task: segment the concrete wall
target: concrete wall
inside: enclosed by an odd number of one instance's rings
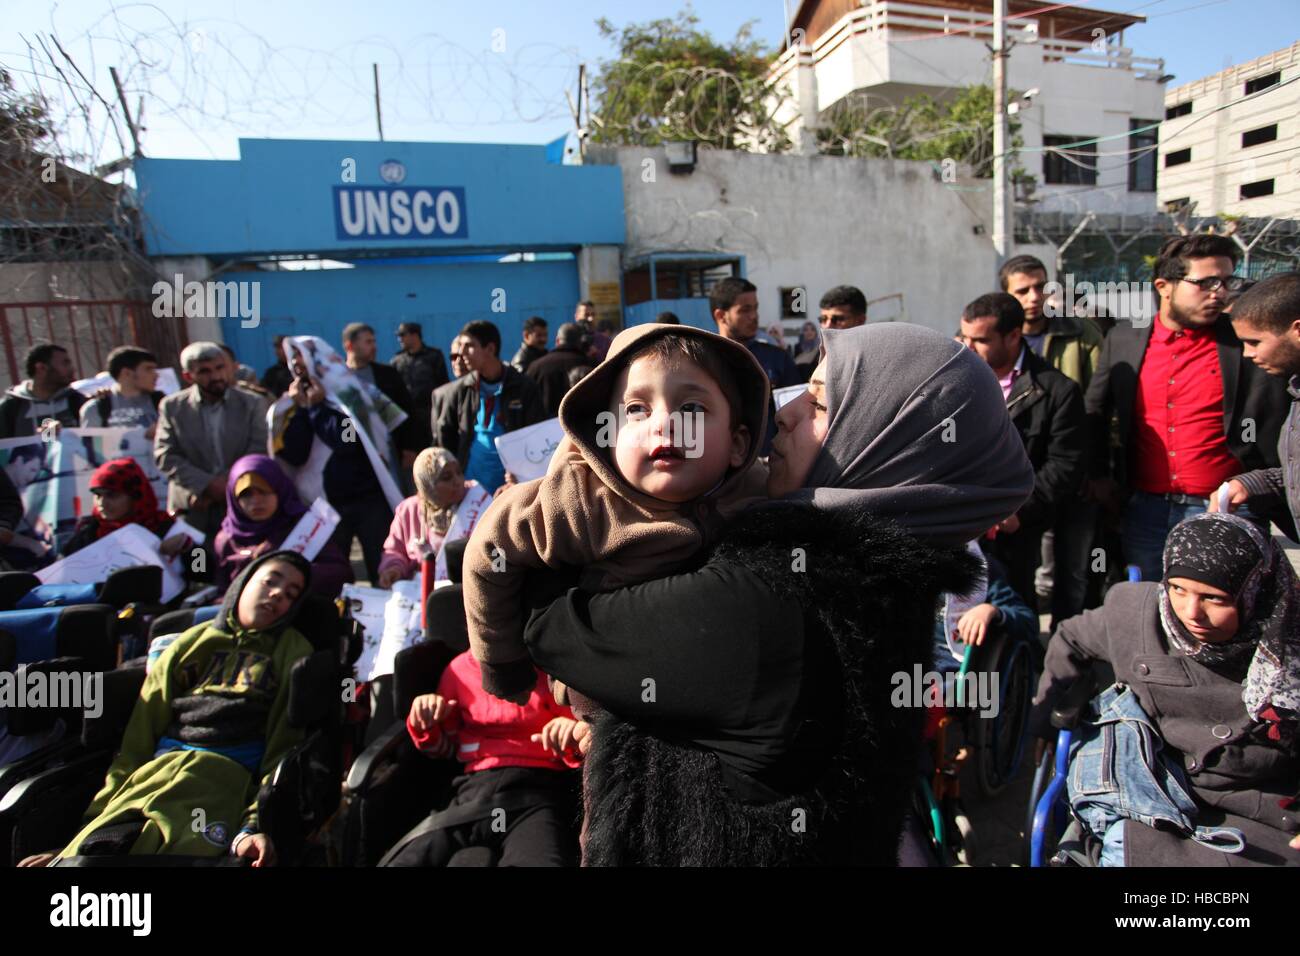
[[[872,314],[903,319],[947,332],[955,331],[961,308],[973,297],[994,287],[996,263],[983,210],[989,201],[969,184],[941,184],[928,163],[848,159],[839,157],[768,155],[700,149],[696,169],[690,174],[670,175],[662,148],[624,147],[589,151],[588,162],[616,163],[622,167],[627,225],[626,260],[652,252],[714,252],[745,256],[748,278],[759,287],[760,319],[764,328],[780,320],[780,287],[806,286],[812,315],[823,292],[836,284],[853,284],[873,299],[901,293],[902,301],[883,302]],[[659,300],[663,308],[673,308],[669,300]]]

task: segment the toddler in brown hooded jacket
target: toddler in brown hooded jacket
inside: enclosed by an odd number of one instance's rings
[[[471,650],[480,664],[484,690],[506,700],[530,692],[536,675],[523,641],[522,591],[526,572],[537,569],[579,568],[584,589],[607,590],[673,573],[710,541],[722,520],[765,495],[766,469],[757,463],[757,451],[765,433],[770,390],[766,374],[743,344],[690,327],[649,324],[625,330],[614,339],[606,360],[570,390],[560,405],[559,417],[566,434],[543,478],[504,489],[473,531],[464,558],[464,594]]]

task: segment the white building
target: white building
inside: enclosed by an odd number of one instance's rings
[[[1137,56],[1123,44],[1124,28],[1144,21],[1144,17],[1068,5],[1022,17],[1047,6],[1039,0],[1010,0],[1007,35],[1012,44],[1008,59],[1008,87],[1014,93],[1038,92],[1016,113],[1024,146],[1017,162],[1038,181],[1036,211],[1150,214],[1156,210],[1154,150],[1131,162],[1128,150],[1151,145],[1164,110],[1164,63],[1159,59]],[[828,109],[850,97],[897,105],[921,93],[940,100],[969,85],[991,85],[992,1],[954,0],[802,0],[791,24],[791,44],[774,63],[770,77],[789,94],[782,115],[803,151],[811,151],[815,126]]]
[[[939,181],[929,163],[825,156],[768,155],[703,148],[686,164],[674,164],[664,147],[589,147],[586,162],[621,166],[627,231],[622,254],[624,311],[630,325],[653,320],[660,311],[673,311],[684,323],[714,331],[706,295],[715,280],[742,274],[757,286],[762,329],[781,323],[789,344],[805,320],[817,321],[819,298],[834,285],[858,286],[868,298],[870,322],[910,321],[950,334],[957,331],[961,309],[973,298],[995,288],[996,256],[987,234],[984,210],[970,200],[970,179],[951,185]]]
[[[1171,212],[1193,203],[1196,216],[1227,215],[1300,218],[1300,82],[1300,41],[1286,48],[1165,92],[1165,119],[1160,129],[1159,201]]]

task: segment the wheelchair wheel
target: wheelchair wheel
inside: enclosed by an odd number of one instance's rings
[[[1008,642],[1004,636],[990,652],[991,671],[998,676],[998,711],[995,717],[974,717],[975,761],[980,792],[988,797],[997,796],[1015,778],[1020,768],[1026,745],[1031,704],[1036,682],[1035,669],[1030,647],[1022,642]]]

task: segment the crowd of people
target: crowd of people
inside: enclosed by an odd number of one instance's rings
[[[407,321],[391,364],[378,363],[374,329],[360,322],[343,329],[343,356],[310,335],[276,339],[276,364],[252,382],[223,345],[196,341],[179,356],[186,388],[165,398],[156,391],[158,358],[133,346],[108,356],[113,386],[91,399],[74,392],[68,352],[48,343],[27,353],[27,380],[0,400],[0,437],[31,435],[57,425],[144,427],[169,488],[164,510],[134,460],[108,461],[92,476],[93,513],[78,522],[66,552],[134,521],[151,529],[173,553],[189,542],[168,532],[177,516],[208,538],[222,612],[166,648],[149,677],[119,755],[68,856],[98,829],[139,813],[174,774],[222,794],[242,827],[222,845],[151,824],[132,852],[230,852],[266,866],[276,858],[248,800],[292,737],[280,709],[287,668],[311,651],[291,622],[307,592],[333,597],[352,579],[354,541],[370,584],[385,589],[418,576],[427,557],[446,580],[445,545],[466,538],[462,591],[470,646],[402,716],[419,751],[465,764],[449,805],[391,849],[386,865],[442,866],[466,846],[495,845],[503,865],[670,865],[899,864],[922,858],[912,799],[927,713],[892,700],[892,677],[916,667],[954,670],[954,656],[1003,629],[1032,647],[1043,667],[1031,727],[1050,740],[1050,710],[1103,664],[1115,683],[1094,688],[1096,717],[1079,739],[1069,799],[1100,865],[1300,864],[1300,586],[1271,526],[1295,540],[1300,513],[1300,273],[1279,274],[1245,289],[1236,243],[1220,235],[1185,235],[1166,241],[1154,265],[1153,319],[1068,314],[1047,292],[1051,271],[1034,256],[1014,256],[960,314],[954,336],[904,323],[868,323],[865,293],[845,284],[827,291],[789,349],[778,326],[761,331],[757,287],[740,277],[720,280],[708,292],[715,333],[684,325],[673,315],[620,331],[587,301],[551,336],[545,319],[528,318],[513,359],[492,321],[469,321],[442,355]],[[519,482],[502,461],[495,439],[553,417],[565,433],[542,479]],[[318,494],[340,517],[332,539],[310,562],[280,547]],[[0,545],[16,535],[14,482],[0,475]],[[499,828],[463,811],[496,800],[516,808]],[[961,619],[935,624],[946,595],[974,595]],[[254,648],[239,670],[210,662],[233,641]],[[239,687],[228,713],[194,701]],[[807,389],[778,407],[772,391],[802,385]],[[1114,765],[1089,781],[1100,748]]]

